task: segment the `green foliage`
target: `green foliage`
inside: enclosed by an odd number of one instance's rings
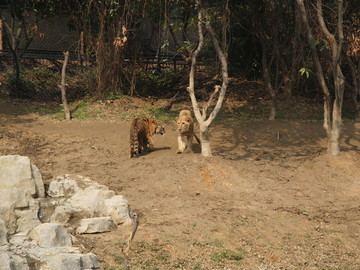
[[[304,67],[299,70],[299,71],[301,75],[302,76],[306,76],[307,80],[310,76],[310,72],[311,73],[313,72],[309,69]]]
[[[165,111],[163,108],[152,106],[153,107],[148,107],[147,109],[151,115],[152,115],[157,119],[165,123],[167,123],[172,122],[176,115],[176,113],[173,113]]]
[[[36,92],[35,88],[35,84],[30,81],[26,79],[23,73],[20,73],[19,77],[17,80],[16,73],[12,73],[8,75],[7,82],[9,91],[11,96],[18,98],[31,98],[29,99],[35,98]]]
[[[32,70],[28,71],[26,76],[28,81],[30,81],[34,84],[36,93],[36,98],[42,99],[53,100],[60,97],[60,90],[58,86],[60,82],[61,78],[59,73],[53,71],[47,68],[41,67],[34,67]]]
[[[211,254],[211,259],[216,262],[221,262],[225,260],[233,260],[238,261],[242,260],[245,256],[245,251],[243,250],[241,250],[237,252],[233,252],[227,249],[225,250]]]
[[[70,109],[72,117],[75,118],[82,120],[85,120],[89,118],[90,113],[88,103],[87,101],[82,101],[78,103],[77,104],[74,108]]]
[[[158,70],[154,69],[150,70],[147,70],[139,72],[137,80],[138,92],[149,95],[156,96],[162,96],[167,92],[175,85],[178,80],[178,77],[174,70],[170,68],[164,69]]]

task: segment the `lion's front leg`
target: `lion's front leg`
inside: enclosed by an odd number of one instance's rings
[[[179,153],[185,152],[183,151],[187,148],[186,147],[185,141],[183,136],[179,135],[178,138],[178,149],[176,153],[181,154]]]
[[[188,135],[186,138],[187,140],[185,148],[187,151],[188,152],[192,152],[192,145],[193,137],[192,135]]]

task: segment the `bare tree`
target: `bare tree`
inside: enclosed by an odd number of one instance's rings
[[[31,97],[32,93],[22,93],[21,84],[21,58],[35,37],[38,31],[38,28],[36,22],[30,27],[31,20],[32,21],[29,15],[26,11],[30,7],[27,5],[17,0],[13,0],[8,2],[9,7],[10,11],[10,17],[8,21],[4,20],[4,24],[8,38],[6,39],[12,55],[14,73],[15,75],[15,93],[11,93],[18,97]],[[37,20],[39,18],[35,17],[33,18]],[[3,15],[1,13],[1,18]]]
[[[323,92],[324,98],[324,129],[326,130],[328,142],[328,153],[334,155],[338,155],[340,152],[339,140],[341,132],[342,120],[342,115],[341,117],[345,81],[340,64],[342,49],[344,39],[343,30],[343,0],[338,0],[337,11],[337,15],[336,34],[332,34],[329,30],[324,20],[322,0],[316,0],[316,7],[317,23],[323,35],[325,36],[330,49],[331,59],[332,64],[331,67],[333,79],[334,93],[335,98],[332,105],[332,100],[328,85],[325,79],[324,72],[317,50],[315,46],[316,42],[308,17],[308,12],[305,7],[304,0],[296,0],[300,8],[302,19],[306,28],[307,38],[316,70],[317,80]]]
[[[64,59],[61,76],[62,76],[60,88],[61,90],[62,102],[64,110],[66,120],[70,120],[71,118],[70,112],[68,108],[67,100],[66,95],[66,85],[65,81],[66,73],[66,69],[69,57],[69,52],[67,51],[65,52],[64,53]]]
[[[198,11],[198,29],[199,41],[196,49],[191,53],[191,65],[189,77],[189,85],[188,90],[190,95],[195,116],[200,126],[200,131],[201,151],[203,156],[212,156],[211,147],[209,137],[209,130],[208,128],[219,112],[223,103],[228,84],[228,71],[226,53],[222,51],[219,42],[211,25],[210,18],[201,4],[201,0],[196,0]],[[218,57],[221,63],[222,81],[222,86],[215,86],[215,90],[210,96],[209,100],[201,110],[201,112],[195,95],[194,82],[195,73],[197,58],[202,48],[204,42],[203,25],[204,25],[209,34]],[[207,115],[207,111],[213,99],[219,91],[219,95],[216,104],[209,116]]]

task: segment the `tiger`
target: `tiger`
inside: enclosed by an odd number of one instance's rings
[[[199,144],[200,144],[200,140],[194,132],[194,124],[193,119],[191,115],[191,111],[189,110],[184,110],[180,111],[179,116],[175,118],[175,119],[177,123],[178,143],[178,150],[175,152],[179,154],[183,153],[187,148],[189,150],[187,151],[192,151],[192,144],[193,136],[195,137]]]
[[[158,120],[154,119],[142,118],[144,119],[135,118],[132,122],[130,129],[130,158],[137,157],[143,152],[141,151],[147,151],[152,150],[154,146],[154,142],[152,136],[155,134],[161,134],[161,135],[165,134],[165,128],[162,122]]]

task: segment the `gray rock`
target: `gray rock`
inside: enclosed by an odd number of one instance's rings
[[[0,264],[1,268],[0,269],[3,270],[14,270],[11,267],[11,262],[9,254],[6,250],[0,250]]]
[[[7,228],[6,228],[4,220],[0,218],[0,246],[3,246],[7,244],[8,243],[7,236]]]
[[[69,224],[70,219],[75,211],[74,210],[71,206],[72,205],[60,205],[56,207],[50,218],[50,222],[53,223],[59,223],[65,226],[69,226],[72,224]]]
[[[59,254],[55,256],[49,261],[48,265],[48,269],[51,270],[86,270],[91,269],[96,270],[100,269],[100,267],[96,257],[94,254],[88,253],[90,254]]]
[[[119,225],[120,224],[128,225],[132,223],[132,220],[130,216],[130,209],[129,204],[125,196],[121,195],[117,195],[109,199],[104,200],[104,211],[105,215],[109,215],[111,217],[115,224]]]
[[[36,193],[37,197],[42,198],[46,197],[45,196],[45,187],[42,178],[42,176],[39,170],[35,165],[31,164],[31,166],[33,178],[35,185]]]
[[[15,209],[14,213],[17,217],[17,227],[16,232],[26,232],[34,228],[40,224],[42,224],[41,223],[38,217],[39,209],[39,203],[38,201],[31,198],[30,199],[28,208],[19,209]]]
[[[67,231],[66,230],[61,224],[53,223],[43,223],[38,226],[32,230],[29,234],[30,239],[35,240],[40,247],[48,248],[49,247],[57,247],[70,246],[72,245],[71,238]]]
[[[76,180],[72,179],[70,175],[64,174],[66,175],[59,176],[54,179],[50,184],[48,190],[48,195],[55,198],[60,197],[69,197],[76,193],[76,192],[80,190]]]
[[[115,225],[113,221],[110,217],[99,217],[95,218],[81,219],[80,225],[77,229],[76,232],[81,234],[84,233],[95,233],[106,232],[111,231],[114,227]]]
[[[91,216],[93,216],[98,213],[103,209],[103,204],[104,200],[108,199],[114,196],[115,196],[115,192],[110,190],[100,190],[90,187],[89,187],[74,194],[71,198],[70,202],[71,206],[76,210],[74,211],[84,211],[88,212]]]
[[[11,269],[14,270],[28,270],[30,269],[26,259],[20,256],[16,255],[10,253]]]
[[[7,189],[18,188],[23,190],[33,196],[36,194],[36,187],[30,161],[28,157],[26,157],[15,155],[8,156],[0,156],[0,169],[1,167],[0,175],[0,189]]]
[[[9,234],[13,234],[22,230],[27,230],[31,229],[39,224],[40,222],[37,217],[37,214],[39,209],[38,202],[33,199],[30,195],[21,189],[14,188],[12,189],[0,189],[0,215],[4,221],[7,228]]]

